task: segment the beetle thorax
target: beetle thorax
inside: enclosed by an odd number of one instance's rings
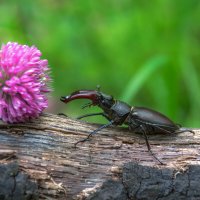
[[[129,105],[124,102],[116,100],[114,104],[112,106],[108,111],[107,113],[110,119],[111,119],[118,125],[120,125],[124,123],[128,115],[130,114],[131,108]]]

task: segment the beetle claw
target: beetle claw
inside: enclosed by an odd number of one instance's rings
[[[60,101],[63,101],[63,103],[66,99],[66,97],[62,96],[61,95]]]

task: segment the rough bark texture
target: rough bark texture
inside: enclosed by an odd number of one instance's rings
[[[175,135],[158,135],[150,136],[149,139],[153,153],[166,165],[160,165],[147,150],[143,136],[129,132],[127,128],[108,128],[103,130],[91,138],[91,140],[80,144],[74,149],[74,143],[86,137],[92,130],[96,129],[100,125],[91,124],[62,117],[50,114],[45,114],[38,119],[28,123],[18,124],[5,124],[0,121],[0,199],[68,199],[105,200],[161,199],[200,199],[200,188],[199,184],[200,176],[199,156],[200,150],[200,132],[195,129],[195,135],[188,132]]]

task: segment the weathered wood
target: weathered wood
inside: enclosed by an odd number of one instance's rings
[[[37,182],[40,199],[111,199],[109,196],[112,195],[112,199],[151,199],[151,193],[153,198],[167,199],[171,195],[182,195],[183,198],[192,197],[191,188],[195,186],[190,184],[195,182],[195,174],[190,170],[196,167],[198,172],[200,160],[200,133],[197,129],[194,135],[188,132],[183,133],[176,135],[160,135],[148,136],[153,153],[166,165],[160,165],[147,150],[143,136],[129,132],[127,128],[108,128],[93,136],[90,141],[80,144],[74,149],[74,143],[86,137],[88,133],[100,126],[51,114],[44,114],[39,118],[29,123],[17,124],[8,124],[0,123],[0,164],[10,163],[14,161],[18,163],[20,173],[27,174],[33,182]],[[186,186],[187,188],[187,194],[181,193],[180,185],[186,176],[189,177]],[[197,186],[194,198],[200,198],[200,188]],[[35,200],[38,197],[34,196]],[[173,196],[174,199],[178,196]],[[165,184],[167,187],[165,191]]]

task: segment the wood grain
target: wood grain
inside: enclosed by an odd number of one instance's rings
[[[146,144],[142,136],[131,132],[126,128],[107,128],[92,137],[91,140],[80,144],[75,149],[74,143],[86,137],[91,131],[96,129],[99,125],[89,123],[47,113],[32,122],[19,124],[8,124],[0,123],[0,162],[4,164],[14,161],[18,162],[20,170],[29,175],[31,179],[37,182],[39,191],[40,199],[46,199],[50,198],[54,199],[80,199],[89,198],[90,189],[98,188],[107,180],[113,180],[117,181],[122,179],[122,170],[124,165],[130,162],[138,163],[142,166],[152,167],[159,169],[174,169],[178,171],[186,169],[188,165],[199,165],[200,161],[200,131],[196,129],[194,135],[189,132],[178,134],[149,136],[149,140],[153,153],[166,165],[160,165],[151,155],[147,150]]]

